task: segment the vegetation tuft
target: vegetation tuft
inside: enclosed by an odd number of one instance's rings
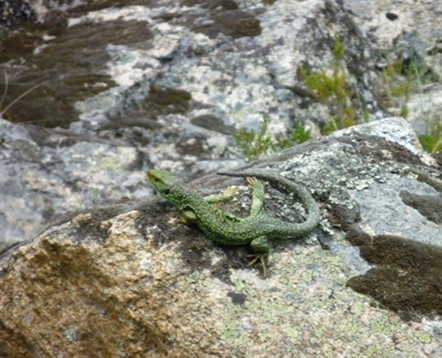
[[[282,149],[298,144],[310,139],[310,130],[305,128],[300,121],[296,121],[293,129],[288,134],[282,135],[276,138],[272,138],[268,132],[268,128],[271,121],[271,117],[265,114],[262,119],[260,127],[257,131],[241,129],[234,136],[237,143],[241,149],[244,157],[247,161],[254,160],[262,156],[271,154]]]
[[[334,45],[331,50],[333,57],[331,68],[313,72],[302,65],[299,70],[299,74],[311,96],[316,98],[329,108],[331,115],[328,121],[321,129],[321,133],[325,135],[337,130],[355,125],[357,121],[357,116],[361,116],[364,121],[368,120],[370,114],[363,107],[359,92],[350,84],[344,62],[345,48],[338,34],[334,34]],[[380,84],[382,94],[380,100],[384,108],[399,108],[399,115],[406,119],[409,113],[408,104],[412,92],[422,92],[423,85],[439,81],[436,75],[424,64],[415,58],[392,62],[383,69]],[[252,160],[285,148],[304,142],[310,138],[310,131],[305,128],[299,120],[295,121],[294,126],[291,131],[278,137],[272,137],[268,131],[270,116],[264,115],[259,130],[241,130],[234,136],[241,149],[246,160]],[[428,104],[423,103],[422,113],[428,113],[426,120],[426,130],[424,135],[418,137],[424,149],[429,152],[434,152],[442,150],[442,124],[431,122],[429,115],[430,111],[423,107]]]

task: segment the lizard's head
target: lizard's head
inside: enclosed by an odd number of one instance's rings
[[[174,192],[176,191],[177,185],[179,182],[171,173],[165,170],[159,169],[152,169],[147,172],[148,179],[154,188],[164,197],[169,200],[173,202]]]
[[[147,171],[147,177],[156,191],[168,201],[172,203],[179,208],[186,211],[190,210],[195,203],[200,205],[200,202],[204,202],[204,198],[187,186],[182,180],[165,170],[157,169]]]
[[[155,189],[162,194],[170,188],[173,177],[171,173],[165,170],[157,169],[152,169],[147,172],[147,176],[150,182]]]

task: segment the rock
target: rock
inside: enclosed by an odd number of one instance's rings
[[[417,4],[412,0],[374,1],[364,1],[344,0],[345,6],[350,9],[355,16],[355,20],[362,31],[370,35],[373,46],[389,59],[412,58],[416,56],[424,60],[428,67],[440,77],[442,73],[440,46],[440,42],[442,34],[442,26],[439,20],[442,9],[442,3],[432,0]]]
[[[32,5],[29,1],[23,0],[15,0],[11,1],[7,0],[0,3],[0,26],[5,27],[10,27],[14,24],[20,21],[36,21],[36,15],[33,10]]]
[[[0,57],[1,116],[0,134],[7,144],[0,162],[4,189],[0,199],[0,236],[8,237],[8,245],[31,238],[42,224],[50,218],[71,210],[139,199],[152,193],[145,185],[143,170],[158,166],[193,177],[210,171],[242,164],[244,159],[233,135],[241,128],[257,129],[264,114],[268,114],[273,118],[268,128],[272,135],[288,132],[295,118],[310,121],[315,133],[330,114],[327,108],[309,95],[300,81],[298,71],[302,65],[317,69],[327,67],[332,60],[333,37],[338,28],[332,31],[327,24],[344,25],[341,39],[348,44],[343,66],[348,68],[348,78],[363,90],[362,102],[377,109],[371,89],[375,74],[365,38],[354,27],[350,17],[340,2],[311,0],[301,3],[287,1],[241,4],[231,1],[183,1],[180,6],[170,7],[170,1],[156,1],[144,6],[137,1],[128,1],[117,5],[113,2],[77,2],[61,1],[16,2],[31,7],[36,18],[0,34]],[[24,139],[14,138],[14,132],[21,132]],[[360,83],[355,79],[362,75]]]
[[[401,103],[390,98],[385,100],[388,90],[379,84],[386,66],[392,61],[405,61],[411,67],[409,54],[391,49],[398,38],[405,39],[415,29],[410,19],[421,14],[421,6],[426,17],[438,11],[438,3],[430,2],[409,7],[404,11],[400,1],[395,9],[383,2],[338,1],[330,0],[244,2],[226,1],[182,1],[172,8],[167,0],[151,2],[128,1],[116,4],[110,1],[90,2],[60,1],[17,2],[29,6],[37,19],[0,34],[0,46],[8,51],[0,51],[0,87],[6,88],[0,108],[1,116],[11,121],[30,123],[41,126],[68,128],[76,136],[95,135],[101,139],[125,142],[150,149],[144,151],[142,160],[154,166],[163,165],[168,169],[194,174],[225,166],[225,161],[241,160],[240,147],[231,135],[233,131],[257,129],[264,115],[271,117],[269,131],[272,136],[287,135],[298,122],[309,127],[313,136],[319,137],[333,118],[340,122],[343,113],[349,113],[347,125],[361,122],[362,118],[379,119],[392,114],[401,114]],[[439,63],[437,48],[433,49],[432,61],[427,61],[425,54],[438,44],[438,28],[433,29],[423,20],[414,40],[400,42],[410,45],[410,52],[415,53],[419,43],[426,43],[417,57],[426,64],[424,75]],[[416,95],[407,92],[403,97],[410,98],[408,112],[419,134],[425,134],[429,120],[437,120],[438,106],[434,106],[429,117],[427,107],[422,105],[420,90]],[[329,79],[342,79],[332,92],[321,98],[307,84],[301,69],[313,74],[321,74]],[[378,54],[385,49],[380,43],[387,42],[385,52],[394,54],[394,58],[383,61]],[[388,24],[398,31],[386,31],[377,21],[377,13]],[[433,88],[426,98],[440,98],[439,93]],[[209,122],[199,120],[195,126],[195,118],[211,118]]]
[[[61,356],[183,357],[294,356],[301,354],[312,356],[338,355],[343,356],[438,356],[441,347],[440,321],[436,318],[442,314],[440,278],[442,273],[442,226],[408,204],[401,191],[428,197],[440,204],[441,194],[432,186],[440,181],[440,168],[432,157],[415,146],[413,130],[402,119],[390,118],[375,123],[359,126],[320,140],[313,140],[252,163],[248,167],[268,168],[308,187],[321,207],[321,225],[306,238],[279,242],[275,239],[269,267],[270,276],[264,279],[255,267],[248,267],[246,247],[225,248],[214,244],[195,228],[189,228],[174,221],[177,212],[163,200],[152,200],[130,207],[84,211],[71,215],[49,227],[31,242],[3,257],[0,275],[0,355],[8,357]],[[287,194],[267,185],[266,211],[292,221],[303,215]],[[233,183],[244,185],[244,179],[209,175],[192,182],[194,188],[207,194],[216,192]],[[244,194],[228,206],[239,212],[248,195]]]
[[[427,135],[432,132],[434,136],[441,138],[442,127],[439,115],[441,108],[441,89],[439,84],[442,73],[442,53],[441,49],[442,37],[442,25],[439,20],[442,12],[442,3],[438,1],[427,1],[418,4],[412,0],[374,1],[344,1],[346,8],[350,9],[353,15],[353,19],[363,33],[370,37],[370,43],[374,51],[380,55],[378,65],[385,71],[387,66],[398,66],[395,77],[399,78],[403,76],[401,88],[412,87],[400,96],[402,103],[396,103],[388,109],[391,113],[405,115],[419,135]],[[390,80],[389,88],[393,89],[397,84]]]
[[[270,131],[274,134],[286,133],[297,119],[303,122],[309,121],[319,129],[336,110],[318,101],[306,88],[300,74],[301,67],[315,72],[331,66],[336,34],[340,34],[341,41],[346,44],[342,61],[342,68],[348,87],[358,88],[359,97],[349,96],[348,101],[353,102],[357,113],[362,110],[361,106],[371,108],[373,113],[379,110],[373,89],[378,76],[369,44],[339,0],[324,1],[310,0],[302,3],[290,1],[239,3],[232,1],[184,1],[171,9],[169,1],[161,0],[144,6],[137,1],[116,5],[112,2],[69,3],[52,1],[32,5],[40,21],[25,30],[0,34],[0,45],[9,49],[0,54],[1,71],[8,77],[0,79],[0,87],[9,87],[1,106],[7,108],[1,113],[7,120],[67,128],[79,134],[110,127],[106,123],[114,121],[121,123],[120,129],[126,128],[123,120],[136,114],[160,123],[162,130],[121,130],[120,135],[129,142],[138,141],[140,131],[143,137],[169,137],[173,145],[183,139],[176,134],[198,131],[203,137],[204,156],[217,160],[231,147],[236,146],[229,133],[221,132],[225,144],[223,148],[212,147],[212,130],[193,126],[191,118],[216,117],[228,128],[256,128],[265,114],[272,116]],[[99,136],[113,140],[116,133],[102,131]],[[185,159],[186,153],[172,145],[172,149]],[[162,156],[158,161],[171,160],[160,152]],[[184,165],[194,165],[194,159]]]
[[[146,186],[144,173],[139,169],[142,164],[140,151],[124,143],[116,145],[111,142],[101,140],[93,136],[80,136],[61,130],[45,130],[37,127],[18,125],[0,119],[0,137],[2,148],[2,155],[0,159],[0,224],[0,253],[10,245],[27,240],[33,237],[44,222],[53,217],[75,209],[125,201],[135,198],[141,199],[153,192]]]
[[[0,118],[0,350],[0,357],[175,356],[179,357],[210,356],[441,356],[441,217],[441,154],[425,155],[408,123],[385,112],[408,115],[419,134],[425,134],[440,117],[440,49],[439,2],[310,0],[302,1],[167,1],[22,1],[0,4],[0,25],[10,27],[0,33]],[[316,139],[331,120],[342,121],[345,113],[356,123],[367,117],[372,123],[349,128],[249,164],[274,170],[309,187],[322,209],[321,226],[306,239],[274,243],[268,278],[263,278],[258,267],[248,267],[247,247],[228,248],[215,245],[197,230],[175,223],[176,211],[163,201],[148,199],[154,193],[145,181],[145,170],[154,167],[169,169],[187,181],[204,194],[216,193],[230,184],[244,184],[244,180],[202,174],[245,164],[235,137],[239,129],[258,130],[264,114],[270,118],[269,135],[289,134],[294,123],[307,124]],[[388,64],[404,63],[402,77],[419,70],[419,88],[392,99],[379,83]],[[285,193],[267,185],[266,211],[289,220],[302,220],[304,209]],[[316,75],[316,86],[332,77],[340,83],[323,97],[307,86],[304,72]],[[245,191],[225,207],[240,215],[249,210],[249,191]]]

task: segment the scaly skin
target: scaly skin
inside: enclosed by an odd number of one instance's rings
[[[248,182],[253,190],[251,212],[249,216],[245,218],[235,217],[213,207],[210,203],[228,198],[236,194],[236,192],[229,190],[220,196],[205,198],[187,186],[181,181],[165,170],[149,170],[147,175],[154,188],[166,199],[172,203],[182,211],[187,219],[193,220],[208,237],[218,243],[231,246],[250,244],[253,250],[265,256],[269,250],[268,237],[292,238],[307,234],[316,227],[320,219],[319,208],[309,192],[304,188],[276,174],[258,170],[251,170],[236,172],[224,172],[218,174],[233,176],[249,177]],[[255,178],[264,179],[281,186],[297,195],[306,207],[309,215],[303,223],[290,223],[267,215],[263,210],[264,190],[262,183]]]

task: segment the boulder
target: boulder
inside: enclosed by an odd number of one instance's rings
[[[177,211],[162,199],[153,199],[131,205],[116,206],[71,213],[51,223],[32,241],[3,255],[0,276],[0,356],[12,357],[58,356],[63,357],[166,357],[321,356],[440,356],[442,300],[442,230],[440,218],[430,207],[441,210],[440,161],[422,151],[410,126],[402,118],[387,119],[337,132],[331,136],[309,141],[245,166],[274,171],[309,188],[321,209],[321,224],[308,236],[294,240],[274,239],[269,262],[269,275],[264,278],[259,266],[248,267],[248,247],[227,247],[214,244],[196,228],[190,228],[176,221]],[[205,194],[216,193],[232,183],[245,190],[237,199],[227,204],[231,211],[241,214],[250,198],[242,178],[226,178],[212,173],[188,184]],[[303,209],[291,195],[266,183],[266,212],[287,220],[302,220]]]

